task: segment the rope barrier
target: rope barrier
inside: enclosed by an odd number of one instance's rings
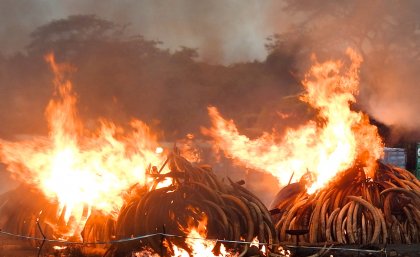
[[[326,246],[322,247],[314,246],[307,246],[285,245],[278,244],[260,243],[244,241],[229,240],[223,239],[214,239],[191,237],[183,235],[179,235],[164,233],[156,233],[139,236],[128,238],[108,241],[96,242],[75,242],[57,239],[49,239],[44,236],[43,238],[21,235],[8,232],[4,231],[0,229],[0,235],[3,235],[25,239],[53,243],[72,245],[94,245],[115,244],[127,242],[134,241],[156,236],[167,237],[188,238],[188,239],[208,241],[215,241],[223,243],[253,244],[263,245],[268,246],[280,246],[288,248],[297,248],[308,249],[321,250],[326,248]],[[363,249],[348,248],[332,247],[332,244],[327,250],[348,251],[360,252],[371,253],[386,253],[386,247],[379,250]],[[43,243],[40,248],[40,250],[42,249]]]
[[[383,248],[379,250],[364,249],[348,248],[330,247],[327,248],[330,250],[341,250],[358,252],[373,253],[382,253],[386,252],[386,248]],[[290,248],[294,248],[311,249],[315,249],[320,250],[324,248],[325,247],[309,246],[303,246],[289,245],[285,245],[285,247]]]
[[[4,231],[0,229],[0,234],[7,235],[12,237],[16,237],[24,239],[40,241],[44,241],[46,242],[63,244],[76,245],[96,245],[111,244],[120,243],[138,240],[150,237],[161,235],[166,235],[162,233],[157,233],[140,236],[130,238],[115,240],[100,242],[75,242],[57,239],[39,238],[38,237],[26,236],[12,233]]]

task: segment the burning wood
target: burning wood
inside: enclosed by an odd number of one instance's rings
[[[368,179],[361,168],[353,168],[345,172],[344,176],[332,182],[312,195],[307,193],[304,186],[285,187],[277,196],[282,199],[275,201],[274,206],[280,210],[280,214],[275,216],[275,227],[279,234],[280,241],[292,241],[291,237],[285,234],[287,229],[300,229],[309,228],[309,235],[303,237],[305,241],[311,243],[327,242],[345,244],[373,244],[404,243],[408,244],[420,242],[419,230],[420,226],[420,183],[413,174],[405,170],[383,164],[378,161],[378,167],[372,179]],[[298,187],[302,190],[294,190]]]
[[[251,242],[256,237],[260,243],[277,243],[277,237],[268,210],[256,196],[235,182],[224,183],[217,178],[210,168],[194,166],[185,159],[176,154],[171,154],[169,160],[170,173],[164,174],[155,174],[155,184],[163,177],[170,177],[174,180],[171,185],[151,190],[128,201],[122,208],[118,218],[116,230],[118,238],[127,238],[132,236],[159,233],[164,233],[187,236],[191,231],[191,227],[197,228],[203,219],[207,220],[205,228],[204,238]],[[163,251],[174,254],[175,249],[181,248],[190,253],[194,251],[184,238],[172,237],[166,239],[167,243],[164,248],[160,237],[151,237],[142,242],[143,246],[150,246],[154,251],[159,253]],[[118,244],[114,245],[110,251],[109,255],[122,256],[142,246],[136,243]],[[248,249],[248,244],[234,243],[225,244],[228,249],[242,249],[243,256]],[[215,252],[219,251],[221,243],[215,243]]]

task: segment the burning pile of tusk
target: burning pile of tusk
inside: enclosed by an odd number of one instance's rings
[[[303,240],[311,244],[325,242],[344,244],[371,244],[404,243],[408,244],[420,242],[419,230],[420,226],[420,182],[413,174],[403,169],[386,165],[378,162],[378,168],[373,179],[367,179],[362,170],[355,168],[348,170],[344,176],[334,181],[314,194],[308,195],[304,189],[293,192],[287,197],[273,207],[279,210],[280,214],[274,216],[275,226],[279,234],[280,241],[285,242],[293,240],[286,232],[287,229],[309,229],[309,234],[305,236]],[[283,187],[281,194],[286,195],[295,185]]]
[[[116,232],[117,238],[126,238],[132,236],[156,233],[164,233],[187,236],[188,227],[198,227],[198,223],[204,215],[208,221],[205,228],[207,239],[222,239],[236,241],[246,241],[251,242],[256,236],[260,243],[277,244],[278,242],[270,214],[262,202],[253,194],[237,183],[233,182],[229,179],[229,184],[218,179],[208,166],[195,166],[176,153],[172,153],[168,158],[169,172],[165,174],[152,173],[156,184],[164,177],[170,177],[173,181],[171,185],[155,189],[154,185],[150,191],[139,191],[139,195],[126,202],[120,212],[116,226]],[[109,256],[123,255],[130,251],[146,246],[150,247],[156,252],[162,252],[161,238],[155,237],[150,237],[140,244],[138,242],[112,245]],[[190,252],[189,246],[185,245],[185,238],[171,238],[165,250],[169,252],[173,251],[173,244]],[[225,246],[233,250],[240,250],[243,254],[247,251],[249,246],[245,244],[230,243]],[[220,246],[220,242],[215,245],[215,252]]]

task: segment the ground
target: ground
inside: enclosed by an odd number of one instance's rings
[[[323,256],[328,256],[332,255],[336,257],[371,256],[404,257],[420,257],[420,244],[403,245],[387,245],[385,249],[387,252],[373,252],[363,251],[364,250],[381,250],[384,246],[344,246],[336,245],[327,253]],[[26,240],[11,240],[3,236],[0,236],[0,257],[34,257],[38,256],[38,248],[35,246],[30,246]],[[46,244],[42,251],[41,256],[47,257],[100,257],[104,252],[97,248],[92,248],[82,251],[78,248],[74,248],[70,251],[60,252],[55,252],[51,247]],[[314,250],[305,248],[298,251],[298,256],[307,256],[314,253]],[[344,249],[361,249],[362,251],[360,252]],[[293,256],[294,248],[290,248]]]

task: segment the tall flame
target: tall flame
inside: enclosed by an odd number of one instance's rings
[[[377,132],[377,128],[369,123],[369,119],[365,114],[351,110],[350,105],[355,102],[355,96],[358,92],[359,80],[359,68],[363,58],[354,51],[348,48],[347,54],[352,62],[346,70],[342,61],[329,61],[322,63],[315,62],[302,82],[305,92],[300,99],[317,110],[317,119],[308,121],[305,125],[297,129],[288,129],[282,138],[276,132],[264,133],[260,138],[252,139],[240,134],[233,121],[224,120],[215,107],[208,107],[213,126],[203,131],[212,137],[218,146],[229,156],[250,167],[270,173],[276,177],[281,185],[286,185],[294,172],[294,178],[298,178],[309,172],[315,177],[307,192],[312,193],[325,185],[339,173],[353,166],[357,160],[364,165],[366,174],[372,174],[377,159],[381,156],[383,147],[382,142]]]
[[[49,127],[49,137],[35,136],[28,140],[17,142],[8,141],[0,139],[0,160],[7,165],[7,169],[18,179],[41,189],[47,197],[54,201],[58,201],[62,212],[65,208],[65,217],[67,221],[71,216],[80,223],[83,215],[83,209],[96,209],[108,214],[115,215],[123,203],[122,194],[131,185],[136,183],[145,184],[145,171],[149,163],[161,164],[161,155],[155,152],[157,145],[156,138],[145,124],[137,119],[130,122],[131,132],[126,132],[120,127],[107,120],[100,120],[100,127],[95,131],[90,131],[85,128],[77,115],[77,99],[72,90],[71,80],[66,79],[67,73],[71,72],[71,67],[65,64],[57,64],[52,53],[46,59],[55,75],[54,82],[55,92],[54,97],[49,103],[45,112]],[[78,229],[82,228],[84,224],[79,224]]]

